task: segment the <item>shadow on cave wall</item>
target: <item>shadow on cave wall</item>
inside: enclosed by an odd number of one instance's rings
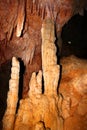
[[[63,27],[62,34],[63,45],[62,50],[62,57],[64,56],[68,56],[72,54],[73,54],[78,57],[81,58],[87,59],[87,11],[84,11],[84,16],[80,16],[79,14],[72,17],[70,21]]]
[[[11,60],[10,60],[6,62],[1,65],[0,70],[0,122],[2,118],[6,108],[6,102],[7,96],[7,92],[9,88],[8,85],[9,87],[9,83],[11,68]]]

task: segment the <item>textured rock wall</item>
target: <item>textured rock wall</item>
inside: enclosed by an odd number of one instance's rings
[[[61,60],[62,68],[62,77],[61,82],[59,88],[59,92],[62,96],[62,100],[60,97],[61,106],[60,111],[62,118],[63,116],[64,122],[64,130],[74,130],[72,129],[81,130],[86,130],[87,128],[87,62],[86,60],[82,60],[73,56],[72,56],[65,58],[65,57]]]

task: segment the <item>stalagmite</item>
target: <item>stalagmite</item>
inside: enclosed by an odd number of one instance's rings
[[[40,94],[42,94],[42,71],[39,71],[38,75],[36,77],[36,73],[34,71],[32,74],[31,79],[29,85],[30,86],[29,97],[36,96],[34,95],[38,96]],[[33,86],[33,87],[32,88],[32,86]],[[37,92],[37,95],[36,94]]]
[[[63,130],[63,122],[62,118],[57,115],[59,115],[58,111],[58,99],[57,90],[59,77],[60,69],[59,65],[57,65],[56,50],[55,43],[54,45],[55,39],[54,28],[54,24],[52,20],[50,19],[46,19],[43,24],[41,32],[42,32],[42,66],[43,70],[42,71],[40,70],[37,75],[35,74],[37,73],[33,72],[29,85],[30,89],[28,93],[29,98],[23,99],[20,102],[20,104],[19,109],[16,118],[14,128],[14,130],[20,130],[18,129],[25,130],[23,129],[27,130],[31,129],[32,130],[54,130]],[[42,93],[42,73],[43,71],[44,88],[44,92]]]
[[[47,20],[43,23],[42,30],[42,65],[44,80],[45,90],[45,94],[56,94],[57,92],[58,83],[60,71],[60,66],[58,65],[57,64],[56,50],[56,46],[54,44],[55,40],[54,25],[53,21],[49,19],[45,19]]]
[[[3,118],[3,130],[13,130],[15,118],[16,110],[18,99],[18,93],[19,79],[19,72],[20,68],[19,67],[19,63],[15,57],[13,57],[12,60],[11,76],[11,79],[9,81],[9,89],[7,97],[7,108],[5,114]]]
[[[56,48],[54,42],[55,42],[54,23],[50,18],[46,19],[45,19],[43,23],[41,32],[42,34],[42,72],[40,69],[37,75],[34,71],[32,74],[31,79],[29,83],[29,88],[28,97],[24,99],[20,100],[20,102],[16,118],[15,117],[15,111],[13,116],[12,114],[13,120],[15,118],[15,122],[14,121],[12,122],[11,118],[9,119],[10,115],[6,110],[6,112],[9,120],[8,120],[7,122],[6,114],[5,115],[3,121],[5,130],[12,130],[13,128],[13,124],[14,124],[14,130],[63,130],[63,120],[59,115],[58,100],[57,90],[59,77],[60,69],[59,65],[57,65]],[[9,127],[6,126],[8,125],[4,123],[6,122],[9,124],[9,121],[10,119],[12,124],[9,129]],[[16,91],[16,98],[18,93],[17,89],[16,88],[15,93]],[[42,84],[42,76],[43,74],[43,78],[44,84]],[[13,114],[13,113],[11,113],[13,109],[11,108],[10,107],[11,112],[9,113]],[[7,99],[12,100],[11,96]],[[16,105],[15,103],[15,107],[16,109]],[[14,71],[13,71],[11,72],[16,72]],[[7,109],[8,111],[8,106]]]

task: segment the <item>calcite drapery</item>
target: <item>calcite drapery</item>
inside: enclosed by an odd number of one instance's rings
[[[10,127],[9,130],[30,130],[28,129],[35,130],[57,130],[62,130],[63,128],[63,121],[61,117],[59,117],[58,108],[58,99],[57,90],[59,77],[60,69],[59,65],[57,65],[56,50],[55,43],[54,45],[55,39],[54,28],[54,24],[52,20],[50,19],[46,19],[43,24],[42,27],[42,31],[41,29],[42,35],[42,72],[41,69],[37,75],[36,74],[35,72],[33,73],[29,84],[30,88],[28,95],[30,97],[21,100],[20,103],[17,115],[15,120],[14,127],[15,128]],[[42,94],[42,73],[43,71],[44,85],[44,91]],[[6,120],[6,116],[4,116],[3,122],[5,127],[5,125],[4,121]],[[7,123],[6,125],[5,129],[7,127]],[[15,118],[15,115],[14,116]]]

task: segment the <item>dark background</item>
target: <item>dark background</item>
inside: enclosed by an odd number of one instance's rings
[[[62,56],[68,56],[72,54],[73,54],[78,57],[81,58],[87,59],[87,11],[85,9],[84,13],[84,16],[81,16],[78,14],[72,17],[70,21],[63,27],[62,36],[63,43],[62,52]],[[68,43],[70,40],[71,44]]]

